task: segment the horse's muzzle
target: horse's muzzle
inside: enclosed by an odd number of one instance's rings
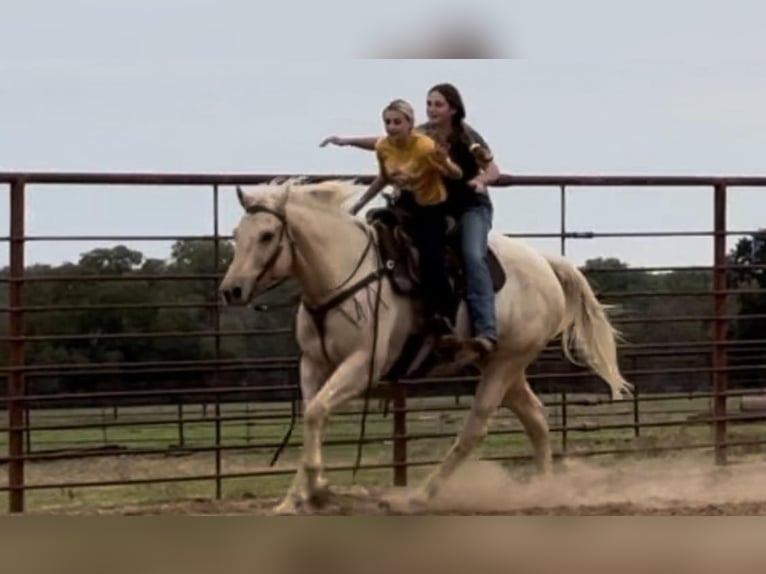
[[[242,289],[239,287],[230,288],[222,289],[221,292],[226,303],[226,304],[230,305],[239,304],[243,303],[242,293]]]

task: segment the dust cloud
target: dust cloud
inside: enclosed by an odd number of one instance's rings
[[[664,459],[631,461],[602,466],[583,460],[568,460],[549,478],[534,478],[528,481],[515,480],[500,464],[483,461],[469,461],[459,470],[431,506],[432,510],[472,513],[513,513],[525,511],[563,510],[569,508],[574,514],[586,507],[592,507],[606,511],[605,507],[623,505],[627,513],[643,509],[672,509],[682,507],[702,507],[719,504],[737,504],[758,503],[766,510],[766,462],[741,463],[717,468],[709,458],[701,459],[680,459],[670,463]]]
[[[522,480],[497,463],[471,460],[459,470],[424,516],[384,517],[377,501],[393,489],[338,488],[337,500],[319,513],[357,515],[266,519],[273,500],[202,500],[131,509],[123,507],[102,514],[190,514],[211,516],[203,522],[171,517],[124,521],[81,521],[79,528],[60,529],[60,522],[50,517],[11,531],[6,539],[16,551],[14,562],[24,563],[18,571],[105,571],[108,561],[119,562],[110,572],[185,573],[225,571],[230,574],[255,572],[352,574],[416,573],[463,574],[467,572],[570,572],[643,574],[647,571],[702,574],[730,571],[762,572],[763,536],[761,526],[736,514],[766,514],[766,461],[738,462],[722,468],[714,467],[709,457],[629,460],[602,465],[597,461],[567,460],[549,480]],[[711,520],[693,516],[672,518],[620,516],[594,518],[594,514],[625,515],[640,514],[735,515]],[[38,552],[42,527],[51,529],[43,552]],[[250,515],[247,520],[232,520],[224,515]],[[542,517],[498,516],[536,513]],[[83,538],[83,528],[90,528],[93,534]],[[128,539],[132,552],[123,552]],[[72,540],[76,529],[80,546]]]
[[[419,483],[413,478],[411,487],[399,488],[367,485],[333,486],[333,494],[326,505],[318,509],[305,509],[299,514],[340,515],[419,514],[424,515],[613,515],[766,515],[766,462],[756,459],[749,461],[741,459],[724,467],[715,467],[709,454],[697,457],[626,460],[604,464],[594,461],[571,459],[561,463],[551,477],[517,478],[514,472],[497,463],[471,459],[461,467],[434,500],[425,508],[412,508],[406,502],[407,496]],[[249,497],[239,498],[185,500],[94,508],[67,508],[49,509],[39,514],[114,515],[236,515],[269,516],[280,497]]]

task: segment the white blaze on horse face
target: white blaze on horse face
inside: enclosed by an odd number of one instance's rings
[[[221,290],[229,304],[246,304],[273,281],[283,278],[289,268],[289,262],[285,261],[286,253],[290,251],[282,245],[284,238],[281,222],[273,215],[268,213],[244,214],[234,232],[234,256],[221,285]]]

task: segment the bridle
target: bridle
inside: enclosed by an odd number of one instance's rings
[[[247,214],[267,213],[272,215],[278,219],[282,225],[281,226],[276,248],[264,265],[255,280],[256,285],[262,278],[276,263],[282,252],[283,246],[283,240],[287,232],[287,221],[284,213],[263,205],[254,205],[246,208],[245,210]],[[294,245],[290,239],[289,243],[291,249],[294,255]]]
[[[330,293],[339,291],[325,301],[317,305],[311,305],[302,297],[301,303],[312,318],[319,335],[323,355],[326,361],[331,364],[325,341],[325,328],[326,316],[331,310],[375,281],[380,281],[384,275],[384,268],[378,256],[378,264],[374,270],[359,280],[346,287],[361,267],[373,247],[376,243],[374,234],[365,226],[359,223],[360,229],[366,234],[368,241],[356,264],[348,277],[337,286],[331,289]],[[287,217],[284,211],[263,205],[257,204],[244,208],[247,214],[267,213],[280,220],[281,226],[276,247],[255,279],[256,283],[275,266],[283,250],[284,240],[286,239],[295,258],[295,246],[289,232]],[[377,312],[375,322],[375,328],[377,332]],[[379,285],[378,294],[381,294]]]
[[[378,282],[373,315],[373,338],[362,419],[356,459],[353,471],[355,477],[361,462],[362,445],[365,433],[366,418],[373,379],[377,349],[380,303],[382,299],[382,282],[386,268],[382,261],[374,233],[359,221],[358,227],[366,234],[368,241],[359,259],[348,277],[330,292],[339,291],[321,304],[311,306],[302,296],[300,302],[312,318],[319,337],[324,358],[328,365],[333,365],[326,350],[325,334],[326,315],[333,309],[375,281]],[[289,231],[287,217],[284,211],[257,204],[244,208],[247,214],[268,213],[278,219],[282,225],[277,246],[256,278],[256,283],[275,265],[283,249],[283,240],[287,238],[294,260],[296,249]],[[377,264],[374,270],[359,280],[344,288],[360,269],[371,250],[377,255]],[[273,465],[291,437],[295,422],[294,406],[290,427],[273,457],[271,463]]]

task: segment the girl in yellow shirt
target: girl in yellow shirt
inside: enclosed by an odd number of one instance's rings
[[[396,99],[383,109],[383,117],[386,135],[376,142],[375,150],[379,168],[379,174],[351,212],[356,211],[389,184],[399,188],[400,193],[410,195],[414,223],[413,228],[413,239],[420,253],[420,271],[426,317],[431,329],[437,337],[451,333],[455,309],[445,262],[447,215],[447,192],[443,180],[444,176],[457,179],[462,178],[462,170],[449,158],[445,147],[427,135],[414,130],[414,112],[412,106],[404,100]]]

